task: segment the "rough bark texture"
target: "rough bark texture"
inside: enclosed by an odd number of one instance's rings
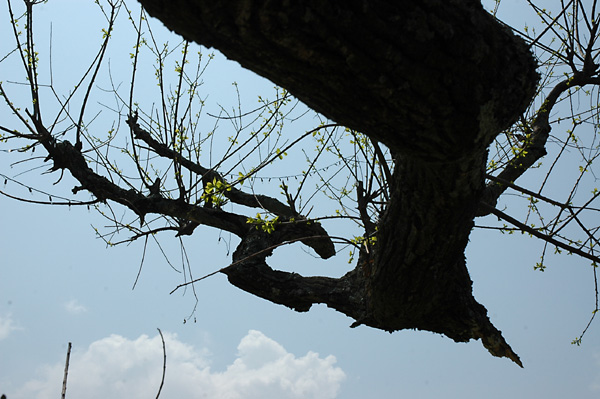
[[[452,159],[486,145],[501,127],[505,127],[528,103],[535,78],[535,64],[525,47],[488,15],[477,1],[338,1],[281,2],[261,1],[141,0],[142,5],[171,29],[188,39],[218,49],[231,59],[286,88],[312,108],[340,123],[370,135],[390,146],[411,154],[434,158],[448,157]]]
[[[309,310],[311,303],[324,303],[354,318],[358,323],[390,331],[414,328],[442,333],[459,342],[480,338],[493,355],[509,357],[520,365],[520,361],[488,319],[485,308],[474,300],[463,253],[483,191],[486,148],[499,132],[511,124],[531,100],[537,80],[536,64],[524,44],[491,18],[476,0],[327,1],[175,0],[140,0],[147,11],[185,38],[220,50],[228,57],[285,88],[315,110],[344,125],[364,133],[388,146],[396,154],[392,197],[379,227],[377,244],[371,254],[362,254],[356,268],[341,279],[307,277],[273,270],[264,262],[274,244],[305,238],[310,231],[290,227],[269,236],[254,229],[240,235],[243,239],[234,256],[234,265],[224,271],[232,283],[248,292],[301,311]]]

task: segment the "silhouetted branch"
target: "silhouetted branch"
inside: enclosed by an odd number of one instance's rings
[[[557,240],[550,236],[540,232],[540,231],[529,226],[508,215],[486,203],[482,203],[481,206],[490,213],[507,222],[517,227],[522,231],[530,234],[551,244],[597,263],[600,263],[600,257],[592,255],[578,248],[576,248]]]
[[[61,399],[65,399],[67,386],[67,379],[69,366],[72,343],[70,341],[68,344],[66,359],[64,373],[62,389],[61,394]]]
[[[160,335],[162,343],[163,355],[163,364],[161,381],[156,397],[156,399],[158,399],[160,395],[165,381],[166,371],[166,366],[167,358],[165,341],[162,332],[159,327],[157,329]]]

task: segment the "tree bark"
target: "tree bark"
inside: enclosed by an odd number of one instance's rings
[[[452,159],[486,146],[495,135],[514,120],[530,101],[536,80],[535,62],[524,44],[488,15],[477,0],[379,1],[310,1],[302,2],[276,1],[140,0],[149,14],[158,18],[169,28],[187,39],[219,50],[245,67],[286,88],[310,107],[337,122],[367,134],[395,149],[415,155],[436,159],[447,157]]]
[[[390,201],[378,228],[376,244],[369,253],[362,253],[355,269],[342,278],[307,277],[272,270],[265,261],[274,245],[304,237],[307,232],[290,228],[269,236],[251,228],[234,254],[234,264],[224,271],[232,283],[248,292],[303,312],[312,304],[322,302],[347,314],[362,324],[389,331],[414,328],[442,333],[459,342],[479,337],[494,356],[506,356],[521,365],[518,357],[487,318],[486,309],[472,297],[472,284],[466,267],[464,252],[483,191],[486,149],[496,135],[515,121],[532,99],[537,81],[536,63],[525,45],[484,11],[478,0],[333,1],[317,0],[302,2],[255,0],[210,1],[206,0],[139,0],[148,12],[186,39],[221,50],[228,58],[284,87],[316,111],[341,124],[364,133],[389,147],[396,156]]]

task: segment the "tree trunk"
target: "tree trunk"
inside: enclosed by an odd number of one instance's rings
[[[243,236],[232,266],[225,271],[233,284],[258,296],[303,311],[313,303],[323,302],[355,318],[358,323],[389,331],[414,328],[442,333],[459,342],[480,338],[491,353],[521,362],[487,318],[485,308],[472,297],[472,284],[465,263],[464,252],[483,191],[486,149],[496,135],[515,121],[532,99],[537,81],[536,64],[525,44],[485,12],[478,0],[327,1],[317,0],[303,2],[275,1],[139,0],[148,11],[186,39],[219,49],[229,58],[284,87],[310,107],[341,124],[364,133],[389,147],[396,156],[390,201],[378,228],[376,244],[369,253],[362,253],[355,269],[340,279],[301,276],[272,270],[264,262],[274,243],[303,238],[307,232],[290,227],[269,237],[253,229]],[[324,231],[311,230],[315,235],[325,235]]]
[[[472,295],[472,284],[466,266],[464,252],[483,188],[484,158],[480,157],[459,163],[431,164],[409,159],[398,161],[394,173],[395,189],[386,213],[379,224],[378,237],[372,262],[367,263],[367,294],[370,318],[363,323],[386,330],[417,329],[442,333],[457,341],[467,341],[472,338],[482,338],[484,344],[494,355],[507,356],[520,365],[520,361],[488,319],[486,309],[475,301]]]

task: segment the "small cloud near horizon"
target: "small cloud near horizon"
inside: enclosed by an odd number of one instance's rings
[[[87,308],[83,305],[79,303],[76,299],[72,299],[64,304],[64,307],[67,312],[71,314],[75,315],[87,312]]]
[[[5,315],[4,316],[0,315],[0,341],[6,339],[12,332],[20,329],[15,323],[13,319],[12,320],[12,315],[10,313]]]

